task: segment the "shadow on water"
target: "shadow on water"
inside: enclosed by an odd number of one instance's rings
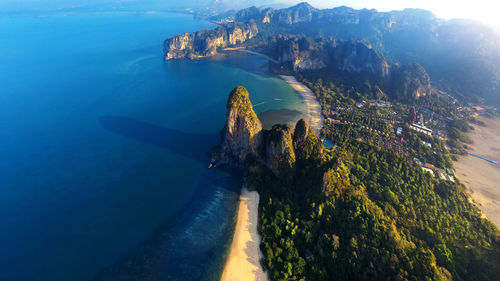
[[[166,217],[166,221],[162,224],[147,238],[136,246],[114,263],[104,268],[94,276],[93,281],[133,281],[142,280],[159,281],[163,280],[182,281],[219,280],[224,263],[224,254],[230,245],[234,224],[232,219],[236,213],[241,182],[241,176],[238,172],[228,169],[209,169],[205,168],[196,184],[196,194],[189,203],[176,213]],[[163,127],[126,117],[104,116],[99,121],[104,128],[117,134],[145,143],[165,148],[175,153],[201,161],[206,161],[206,150],[218,142],[219,138],[217,134],[209,135],[191,134]]]
[[[153,124],[127,117],[113,116],[104,116],[99,119],[100,124],[106,129],[117,134],[145,143],[165,148],[174,153],[191,158],[198,161],[207,162],[207,151],[214,145],[218,143],[219,139],[218,134],[192,134],[173,129],[163,127]]]

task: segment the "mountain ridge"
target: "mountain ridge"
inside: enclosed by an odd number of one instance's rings
[[[374,9],[355,9],[344,6],[328,9],[316,9],[305,2],[288,8],[280,9],[251,7],[235,12],[234,18],[236,22],[247,22],[254,21],[259,31],[253,40],[238,45],[254,46],[256,40],[266,41],[270,37],[281,35],[301,35],[314,39],[335,38],[338,42],[353,40],[359,41],[369,46],[392,65],[404,65],[417,63],[424,67],[436,87],[472,102],[492,102],[500,105],[500,35],[488,26],[471,20],[446,20],[438,18],[431,11],[410,8],[396,11],[380,12]]]

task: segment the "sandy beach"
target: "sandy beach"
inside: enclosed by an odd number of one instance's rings
[[[456,174],[460,181],[468,187],[473,199],[479,206],[485,215],[498,227],[500,227],[500,165],[496,165],[485,160],[469,155],[465,156],[461,156],[458,162],[455,162]],[[481,118],[482,121],[486,123],[486,127],[474,125],[474,129],[469,135],[473,143],[468,152],[496,161],[500,161],[500,118],[494,119]]]
[[[260,263],[263,255],[259,247],[261,240],[257,227],[258,223],[258,214],[259,194],[255,191],[251,191],[244,185],[241,192],[236,226],[230,251],[221,279],[223,281],[256,281],[254,280],[264,281],[268,280],[267,274],[263,269]]]
[[[280,75],[280,77],[286,81],[290,85],[302,96],[306,105],[306,120],[311,127],[319,134],[321,129],[323,125],[323,117],[321,113],[321,106],[317,100],[315,95],[311,90],[301,83],[297,81],[295,77],[291,76]]]

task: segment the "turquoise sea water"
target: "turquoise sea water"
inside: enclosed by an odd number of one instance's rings
[[[199,280],[217,278],[231,233],[239,188],[239,178],[227,172],[207,168],[206,150],[218,143],[218,132],[224,125],[226,99],[231,89],[237,85],[245,85],[249,90],[256,110],[270,124],[272,120],[288,121],[297,119],[304,106],[300,98],[285,82],[266,74],[265,59],[242,54],[193,62],[184,60],[164,62],[162,58],[162,40],[170,35],[212,27],[209,23],[193,19],[188,15],[163,13],[102,13],[52,14],[43,17],[31,16],[0,17],[0,280],[131,280],[145,278],[172,280]]]

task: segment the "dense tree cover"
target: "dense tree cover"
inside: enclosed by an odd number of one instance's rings
[[[460,183],[450,183],[433,178],[416,166],[408,156],[401,156],[353,139],[346,139],[333,151],[317,152],[297,151],[297,155],[308,155],[297,159],[295,171],[277,178],[264,168],[253,167],[250,182],[256,186],[261,196],[260,206],[262,245],[266,265],[273,280],[338,280],[452,280],[496,280],[500,271],[500,246],[498,232],[494,225],[482,217],[477,207],[473,204]],[[297,150],[310,149],[298,146]]]
[[[367,73],[349,73],[331,70],[325,70],[305,71],[296,75],[299,80],[310,88],[320,99],[320,103],[332,106],[341,105],[353,105],[356,101],[360,101],[366,99],[374,99],[386,96],[382,90],[386,87],[384,81],[374,76]]]
[[[410,151],[410,155],[413,155],[417,157],[425,163],[431,163],[441,168],[452,168],[452,160],[449,151],[445,148],[444,143],[437,139],[423,134],[418,133],[410,129],[406,128],[403,132],[404,138]],[[431,147],[424,145],[423,142],[431,144]]]
[[[456,100],[444,95],[427,95],[429,96],[422,97],[415,101],[416,106],[424,107],[444,117],[453,119],[463,117],[469,117],[467,116],[463,116],[463,113],[458,111],[457,101]]]

